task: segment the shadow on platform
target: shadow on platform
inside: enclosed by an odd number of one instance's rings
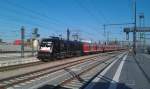
[[[92,83],[92,85],[94,85],[94,87],[92,89],[108,89],[108,87],[109,87],[110,83],[108,82],[108,83],[102,83],[102,82],[98,82],[98,83]],[[66,87],[61,87],[61,86],[58,87],[57,88],[54,86],[53,85],[49,85],[48,84],[41,87],[37,89],[73,89],[73,88],[66,88]],[[115,89],[133,89],[127,86],[125,84],[122,83],[117,83],[117,88],[115,88]],[[80,89],[84,89],[84,88],[80,88]],[[113,89],[114,89],[114,88]]]
[[[106,82],[98,82],[98,83],[92,83],[91,85],[94,85],[94,87],[92,89],[108,89],[110,85],[109,81],[107,84]],[[127,86],[124,83],[118,83],[111,86],[116,86],[116,88],[112,87],[112,89],[133,89]],[[85,88],[82,88],[82,89],[85,89]],[[117,85],[117,86],[116,86]]]
[[[133,89],[123,83],[117,83],[114,81],[114,83],[111,83],[111,81],[113,81],[112,79],[105,76],[99,76],[101,79],[102,80],[98,82],[94,82],[90,83],[92,87],[93,85],[93,88],[91,89],[108,89],[110,85],[110,83],[113,87],[111,88],[116,89]],[[75,89],[73,88],[77,89],[76,87],[72,88],[63,87],[61,86],[57,86],[57,87],[53,85],[47,85],[49,84],[45,85],[37,89]],[[78,89],[84,89],[85,89],[87,84],[85,82],[85,86],[80,86],[82,87]],[[79,80],[81,83],[80,79]]]
[[[59,86],[60,87],[57,87],[53,85],[47,85],[49,84],[45,85],[37,89],[70,89],[72,88],[67,88]]]
[[[110,87],[110,83],[112,87],[110,88],[115,89],[133,89],[123,83],[116,83],[115,81],[112,83],[110,82],[114,81],[112,79],[105,76],[99,76],[101,80],[98,82],[94,82],[90,83],[91,85],[92,87],[93,85],[92,89],[109,89],[107,88],[111,89],[108,87]],[[85,89],[86,86],[84,86],[80,89]]]

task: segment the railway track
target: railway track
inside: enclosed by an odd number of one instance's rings
[[[98,58],[98,56],[100,56],[100,55],[97,56],[92,56],[92,57],[80,59],[80,60],[73,61],[62,64],[61,64],[54,66],[49,67],[42,69],[30,72],[24,74],[11,77],[10,77],[3,79],[0,80],[0,89],[4,89],[12,87],[17,85],[18,84],[34,80],[34,79],[39,78],[43,76],[48,76],[48,75],[57,71],[63,70],[67,68],[72,67],[76,65],[78,65],[85,62],[88,62],[97,58]],[[109,55],[108,53],[107,55]],[[104,56],[106,56],[105,54]]]
[[[12,65],[1,67],[0,68],[0,72],[5,72],[6,71],[13,70],[17,69],[22,68],[33,66],[45,64],[44,62],[38,61],[36,62],[25,63],[23,64]],[[103,55],[113,54],[115,53],[109,52],[106,54],[103,53]],[[58,60],[56,61],[60,61],[62,60]],[[116,51],[116,53],[117,53],[117,52]],[[53,60],[53,62],[54,62],[54,61]]]
[[[84,60],[83,59],[79,60],[66,63],[58,65],[51,67],[50,67],[43,69],[31,72],[21,75],[19,75],[15,76],[0,80],[0,89],[4,89],[10,87],[19,83],[22,83],[36,78],[39,77],[49,74],[50,74],[57,71],[62,70],[62,69],[70,67],[84,62],[91,61],[89,60],[94,59],[97,57],[91,57],[91,58]]]
[[[109,58],[106,60],[102,61],[98,63],[96,63],[89,68],[83,71],[78,74],[75,74],[77,75],[71,77],[71,78],[66,80],[62,82],[56,86],[50,89],[85,89],[83,88],[87,86],[85,85],[89,85],[88,84],[95,76],[101,72],[106,68],[115,60],[116,60],[117,57],[112,58],[114,59],[109,59]],[[122,58],[123,55],[122,55],[118,57],[119,59]]]
[[[4,66],[5,67],[0,67],[0,72],[5,72],[6,71],[18,69],[32,66],[40,65],[47,64],[51,62],[59,62],[67,60],[69,60],[69,58],[61,60],[57,60],[48,62],[44,62],[40,61],[27,63],[14,65]]]

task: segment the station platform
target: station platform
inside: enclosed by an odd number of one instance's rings
[[[134,56],[130,53],[129,53],[126,55],[121,59],[117,61],[113,64],[108,67],[102,72],[97,75],[88,85],[85,89],[150,89],[150,55],[148,54],[139,53],[135,56]]]
[[[6,60],[9,59],[14,59],[22,57],[21,56],[21,52],[19,53],[0,53],[0,61]],[[24,55],[24,57],[27,57],[32,56],[32,53],[30,52],[25,52]]]
[[[2,67],[14,65],[22,64],[34,62],[40,61],[35,57],[23,57],[25,58],[17,57],[12,58],[10,57],[0,57],[0,67]]]

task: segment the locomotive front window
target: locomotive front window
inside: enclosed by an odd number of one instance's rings
[[[51,53],[53,49],[52,42],[46,41],[47,42],[43,41],[42,41],[40,47],[40,51],[49,52]]]
[[[41,45],[41,47],[51,47],[52,46],[52,42],[42,42]]]

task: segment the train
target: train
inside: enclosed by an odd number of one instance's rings
[[[77,41],[65,40],[61,38],[57,37],[53,37],[49,38],[43,38],[40,43],[38,52],[37,57],[40,60],[45,62],[53,60],[63,59],[64,58],[80,56],[85,55],[100,53],[101,51],[101,53],[106,52],[122,50],[122,48],[118,45],[106,45],[94,43],[83,42]]]

